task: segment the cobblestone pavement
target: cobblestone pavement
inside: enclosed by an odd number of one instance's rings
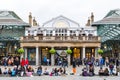
[[[68,66],[70,67],[66,68],[68,75],[64,76],[46,76],[42,75],[44,76],[40,76],[26,77],[0,77],[0,80],[120,80],[120,76],[107,76],[109,77],[101,76],[103,77],[98,76],[90,77],[86,77],[80,76],[80,75],[82,71],[82,69],[84,66],[77,67],[77,73],[74,75],[69,75],[69,72],[70,74],[72,70],[72,66]],[[59,66],[47,66],[43,66],[43,70],[45,67],[47,67],[49,71],[53,70],[51,69],[57,67],[59,68]],[[95,67],[95,72],[97,75],[99,68],[99,67]],[[37,67],[38,66],[33,66],[35,70],[36,73]],[[2,71],[4,67],[2,66],[0,66],[2,69]]]
[[[97,76],[91,77],[85,77],[74,75],[75,76],[71,75],[66,75],[68,76],[42,76],[38,77],[40,76],[26,77],[0,77],[0,80],[120,80],[120,77],[101,77]]]

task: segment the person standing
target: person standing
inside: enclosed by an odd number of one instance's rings
[[[119,59],[117,57],[116,61],[116,65],[118,68],[119,64]]]
[[[73,60],[72,64],[73,70],[73,74],[76,74],[76,59],[74,57]]]
[[[47,65],[47,58],[48,57],[44,56],[43,61],[44,65]]]
[[[109,60],[108,57],[106,57],[105,61],[107,68],[109,64]]]
[[[21,67],[25,67],[25,59],[23,57],[20,64],[21,64]]]
[[[109,67],[110,71],[110,74],[113,75],[113,71],[114,67],[113,63],[110,63]]]
[[[47,58],[47,66],[49,66],[50,62],[49,58]]]
[[[27,57],[25,60],[25,66],[27,67],[29,65],[29,61]]]
[[[101,57],[99,61],[100,67],[102,68],[104,63],[104,59]]]
[[[18,57],[16,57],[14,61],[14,63],[17,67],[18,70],[18,66],[20,65],[20,62]]]
[[[80,62],[80,58],[77,58],[77,64],[79,68]]]

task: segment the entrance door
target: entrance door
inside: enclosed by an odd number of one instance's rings
[[[35,65],[36,61],[36,49],[34,48],[28,48],[28,52],[27,57],[29,61],[30,65]]]
[[[48,61],[49,60],[49,62],[50,62],[50,53],[49,53],[49,49],[48,48],[42,48],[42,56],[41,56],[42,58],[41,58],[41,61],[42,63],[41,64],[47,65],[47,64],[44,64],[43,59],[46,57]],[[50,64],[50,63],[49,63]]]
[[[95,48],[86,48],[86,56],[85,54],[86,58],[90,59],[92,56],[95,56]]]
[[[73,51],[73,57],[76,58],[80,58],[81,54],[80,56],[80,49],[74,48]]]

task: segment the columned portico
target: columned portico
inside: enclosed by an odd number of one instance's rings
[[[39,65],[39,49],[37,45],[36,50],[36,65]]]
[[[91,58],[93,54],[94,57],[95,55],[95,48],[98,46],[100,46],[100,42],[101,40],[99,36],[96,36],[96,28],[90,27],[89,28],[85,27],[80,27],[80,25],[78,23],[71,20],[63,16],[59,16],[47,22],[41,27],[39,26],[35,28],[36,27],[31,27],[31,28],[27,30],[29,35],[27,36],[21,37],[21,46],[26,47],[28,47],[29,51],[28,49],[29,56],[28,56],[30,61],[36,61],[36,65],[39,65],[39,63],[44,63],[44,58],[46,59],[47,57],[47,61],[50,61],[50,64],[53,65],[57,65],[59,59],[60,61],[64,60],[61,58],[67,57],[68,63],[69,66],[71,61],[72,63],[72,59],[74,58],[78,59],[82,59],[86,57]],[[56,54],[50,54],[49,51],[53,46],[56,51]],[[67,54],[67,51],[66,53],[67,48],[70,48],[72,50],[72,54]],[[38,31],[39,32],[35,34],[38,36],[32,36],[34,35],[33,33],[34,31]]]

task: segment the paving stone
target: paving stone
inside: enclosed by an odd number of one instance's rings
[[[68,66],[70,67],[66,68],[68,75],[64,76],[47,76],[43,75],[45,76],[40,76],[26,77],[0,77],[0,80],[120,80],[120,76],[106,76],[108,77],[104,76],[100,76],[86,77],[80,76],[81,72],[82,74],[82,69],[84,66],[77,67],[77,73],[74,75],[69,75],[69,72],[70,74],[72,70],[72,66]],[[59,66],[58,66],[43,66],[43,71],[45,67],[47,67],[49,71],[53,70],[51,69],[56,67],[59,68]],[[97,75],[99,68],[99,67],[95,67],[95,72]],[[35,73],[37,69],[37,66],[33,66],[33,68],[35,69]],[[4,67],[2,66],[0,66],[2,69],[3,71]],[[13,68],[12,66],[11,68]]]

